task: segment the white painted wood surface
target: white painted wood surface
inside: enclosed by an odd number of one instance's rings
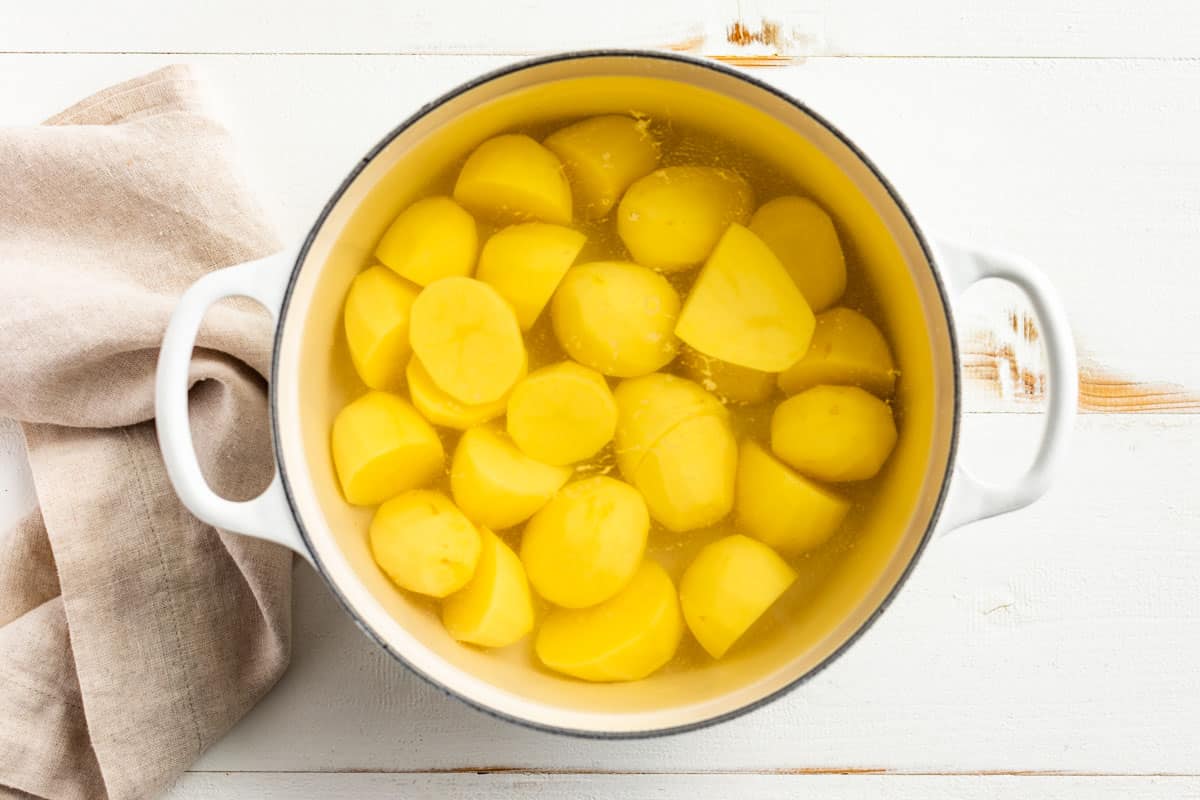
[[[586,46],[668,46],[771,66],[755,73],[804,99],[855,138],[896,184],[929,230],[958,239],[1020,251],[1042,265],[1061,289],[1075,322],[1083,355],[1107,374],[1200,391],[1200,318],[1195,254],[1200,252],[1200,15],[1184,0],[1142,3],[1133,13],[1117,0],[892,3],[881,0],[713,0],[589,5],[545,2],[404,4],[382,0],[180,4],[50,0],[0,4],[0,124],[32,124],[89,91],[163,64],[188,60],[207,72],[265,200],[286,236],[298,237],[347,169],[389,127],[442,90],[523,54]],[[281,685],[171,791],[173,797],[469,796],[514,793],[551,797],[962,797],[1200,797],[1200,495],[1200,406],[1184,402],[1159,413],[1086,415],[1066,475],[1045,500],[1026,512],[977,525],[933,545],[904,592],[866,639],[810,684],[770,707],[712,730],[640,743],[592,743],[524,731],[474,712],[416,680],[376,650],[344,616],[309,569],[296,568],[296,656]],[[1036,403],[997,394],[983,380],[972,385],[964,447],[971,462],[996,473],[1018,469],[1038,426]],[[35,502],[15,426],[0,422],[0,530]],[[986,286],[972,295],[961,316],[962,332],[1003,331],[1018,297]],[[773,20],[775,43],[734,44],[726,34],[739,15],[752,36]]]

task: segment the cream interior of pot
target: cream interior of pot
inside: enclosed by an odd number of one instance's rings
[[[397,135],[371,160],[338,199],[315,235],[285,308],[275,386],[277,420],[284,471],[299,518],[324,573],[360,621],[391,650],[422,673],[478,705],[537,724],[596,732],[648,731],[697,723],[750,705],[809,673],[849,640],[879,608],[902,575],[926,533],[947,471],[954,423],[954,367],[947,317],[933,274],[915,234],[885,188],[845,143],[810,115],[767,90],[699,64],[644,56],[604,55],[537,64],[483,82],[438,105]],[[375,245],[389,222],[440,174],[489,136],[552,120],[633,111],[666,118],[714,134],[771,160],[833,215],[851,261],[870,284],[902,375],[895,401],[902,421],[900,439],[869,510],[858,519],[853,541],[814,585],[803,587],[780,611],[785,621],[751,637],[719,662],[704,658],[635,683],[592,685],[556,675],[538,666],[528,642],[497,655],[454,642],[439,622],[435,605],[396,589],[372,562],[365,533],[372,510],[350,507],[340,495],[329,452],[330,423],[341,406],[364,390],[353,375],[342,334],[341,307],[349,282],[371,259]]]

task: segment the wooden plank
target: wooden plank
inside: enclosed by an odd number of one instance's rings
[[[826,775],[650,774],[626,775],[547,775],[522,773],[478,774],[338,774],[257,772],[253,773],[188,773],[164,795],[167,800],[211,800],[252,797],[262,800],[291,800],[298,797],[345,797],[360,800],[391,800],[398,797],[474,800],[480,797],[514,796],[579,800],[624,800],[686,797],[695,800],[723,800],[734,797],[750,797],[759,800],[787,800],[807,796],[838,800],[885,797],[895,800],[1025,800],[1031,796],[1051,800],[1086,797],[1092,800],[1122,800],[1126,798],[1186,800],[1200,796],[1200,779],[1189,777],[979,776]]]

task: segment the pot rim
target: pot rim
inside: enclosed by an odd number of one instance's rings
[[[884,174],[846,134],[800,100],[762,80],[714,60],[680,53],[630,48],[598,48],[563,52],[521,60],[482,74],[455,87],[428,102],[388,132],[353,167],[318,214],[295,256],[281,305],[273,343],[268,401],[276,466],[291,515],[318,573],[348,616],[365,635],[407,669],[438,691],[490,716],[529,729],[584,739],[621,740],[656,738],[698,730],[740,717],[771,703],[814,678],[860,640],[895,599],[923,555],[944,510],[957,457],[962,411],[960,355],[950,298],[929,243],[909,208]],[[407,129],[435,109],[462,94],[494,80],[530,68],[562,61],[611,57],[669,61],[703,68],[737,79],[770,94],[808,115],[846,146],[884,188],[916,238],[933,277],[947,325],[953,371],[953,412],[945,472],[925,532],[888,593],[847,639],[806,672],[784,686],[735,709],[681,725],[638,731],[603,731],[549,725],[503,712],[460,694],[417,667],[366,623],[331,579],[314,546],[298,510],[282,452],[276,386],[284,325],[299,271],[316,237],[337,203],[370,162]]]

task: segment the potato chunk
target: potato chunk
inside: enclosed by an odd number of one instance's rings
[[[635,489],[620,481],[602,475],[567,485],[531,518],[524,531],[521,549],[521,558],[534,589],[546,600],[566,608],[579,608],[597,604],[614,595],[628,583],[644,553],[649,526],[649,518],[643,498]]]
[[[347,293],[344,311],[344,326],[352,362],[360,377],[367,386],[374,389],[396,388],[403,383],[405,368],[411,354],[409,339],[410,308],[418,293],[417,289],[383,265],[376,265],[356,275]]]
[[[748,227],[765,242],[784,265],[814,311],[819,311],[833,306],[843,294],[846,286],[846,271],[844,255],[832,220],[822,208],[807,198],[785,196],[773,200],[760,207],[751,219]]]
[[[679,361],[685,374],[706,389],[726,401],[738,404],[752,404],[765,401],[773,394],[776,384],[776,374],[747,368],[715,359],[685,345],[681,347]]]
[[[646,268],[628,262],[595,262],[572,267],[562,281],[551,304],[553,326],[558,341],[573,359],[604,374],[619,377],[631,377],[650,373],[669,363],[677,353],[678,341],[673,331],[679,311],[680,301],[675,289],[661,276]]]
[[[485,244],[481,253],[476,278],[490,285],[513,307],[522,331],[531,328],[585,243],[586,235],[562,226],[534,222],[507,227],[492,235]]]
[[[353,505],[372,505],[431,481],[443,469],[444,451],[436,432],[405,400],[386,392],[372,391],[344,407],[334,420],[331,437],[332,456],[345,499]]]
[[[524,454],[503,434],[489,427],[481,426],[466,430],[457,445],[452,462],[450,479],[454,500],[461,510],[475,523],[494,529],[504,529],[524,521],[545,504],[571,475],[571,470],[542,463]]]
[[[372,555],[377,564],[390,579],[401,588],[435,597],[444,597],[462,588],[474,576],[481,549],[480,535],[474,525],[440,492],[414,489],[383,503],[376,512],[370,525],[369,538]]]
[[[630,681],[647,677],[672,659],[682,637],[683,625],[675,588],[666,572],[653,561],[644,561],[626,587],[613,597],[594,607],[583,609],[556,609],[547,616],[536,637],[535,649],[540,660],[550,669],[584,680],[596,682]]]
[[[478,238],[475,221],[465,210],[448,197],[436,196],[416,202],[403,211],[389,227],[376,248],[375,255],[384,264],[401,276],[419,285],[425,286],[439,279],[452,276],[469,276],[474,268],[478,251]]]
[[[683,532],[708,526],[725,517],[733,509],[737,456],[737,447],[727,415],[706,415],[682,422],[668,432],[652,446],[634,473],[633,484],[643,495],[652,517],[672,532]]]
[[[556,154],[563,164],[573,189],[576,209],[584,219],[598,219],[606,216],[630,184],[655,169],[659,158],[659,145],[648,129],[648,122],[623,115],[604,115],[583,120],[556,131],[544,140],[544,145]]]
[[[727,418],[727,412],[718,399],[693,382],[670,374],[656,373],[621,382],[613,393],[619,415],[615,435],[615,454],[619,469],[625,478],[632,481],[646,454],[671,430],[687,420],[706,415]]]
[[[409,391],[414,407],[432,424],[459,430],[464,430],[502,416],[505,412],[507,395],[488,403],[471,405],[462,403],[444,392],[435,385],[419,358],[413,357],[409,362],[406,372]]]
[[[567,465],[592,457],[613,438],[617,422],[617,408],[612,394],[603,376],[593,370],[573,362],[563,362],[537,370],[518,383],[509,397],[506,420],[508,433],[524,453],[548,464]]]
[[[746,223],[754,206],[754,193],[745,179],[733,171],[712,167],[678,166],[659,169],[633,183],[622,198],[618,211],[617,228],[619,235],[637,263],[666,272],[680,271],[692,268],[705,260],[730,223]]]
[[[738,639],[795,581],[797,574],[785,561],[766,545],[743,535],[735,534],[716,541],[703,548],[681,577],[679,595],[684,617],[690,630],[707,652],[715,658],[721,658]]]
[[[855,387],[820,385],[804,391],[781,403],[774,412],[771,424],[771,447],[775,454],[798,471],[813,478],[834,482],[864,480],[875,476],[889,457],[897,440],[897,431],[890,406],[866,391]]]
[[[526,368],[526,350],[513,310],[490,285],[470,278],[447,278],[426,287],[415,300],[411,308],[410,339],[413,350],[437,387],[462,403],[476,405],[497,401],[507,394]]]
[[[449,633],[457,640],[485,647],[503,647],[518,641],[533,629],[534,612],[529,585],[521,562],[511,548],[492,532],[485,528],[480,531],[481,551],[475,572],[469,583],[457,592],[445,598],[442,604],[442,620]]]
[[[814,549],[825,543],[840,526],[850,508],[850,501],[798,474],[780,462],[751,439],[742,444],[739,455],[735,506],[737,527],[781,553],[793,555]]]
[[[882,333],[866,316],[847,308],[834,308],[817,315],[815,329],[810,347],[806,355],[778,376],[779,387],[787,394],[791,395],[820,384],[835,384],[859,386],[883,398],[889,397],[893,392],[897,373],[889,347]]]
[[[732,364],[768,372],[778,372],[788,368],[806,354],[815,326],[815,318],[806,301],[779,261],[765,244],[746,228],[734,223],[728,227],[700,273],[682,308],[675,331],[681,340],[702,353]]]
[[[571,189],[561,163],[551,151],[526,135],[508,134],[495,137],[482,143],[469,155],[460,172],[453,191],[454,199],[474,213],[499,222],[510,222],[534,220],[564,225],[569,224],[572,218],[572,198]]]

